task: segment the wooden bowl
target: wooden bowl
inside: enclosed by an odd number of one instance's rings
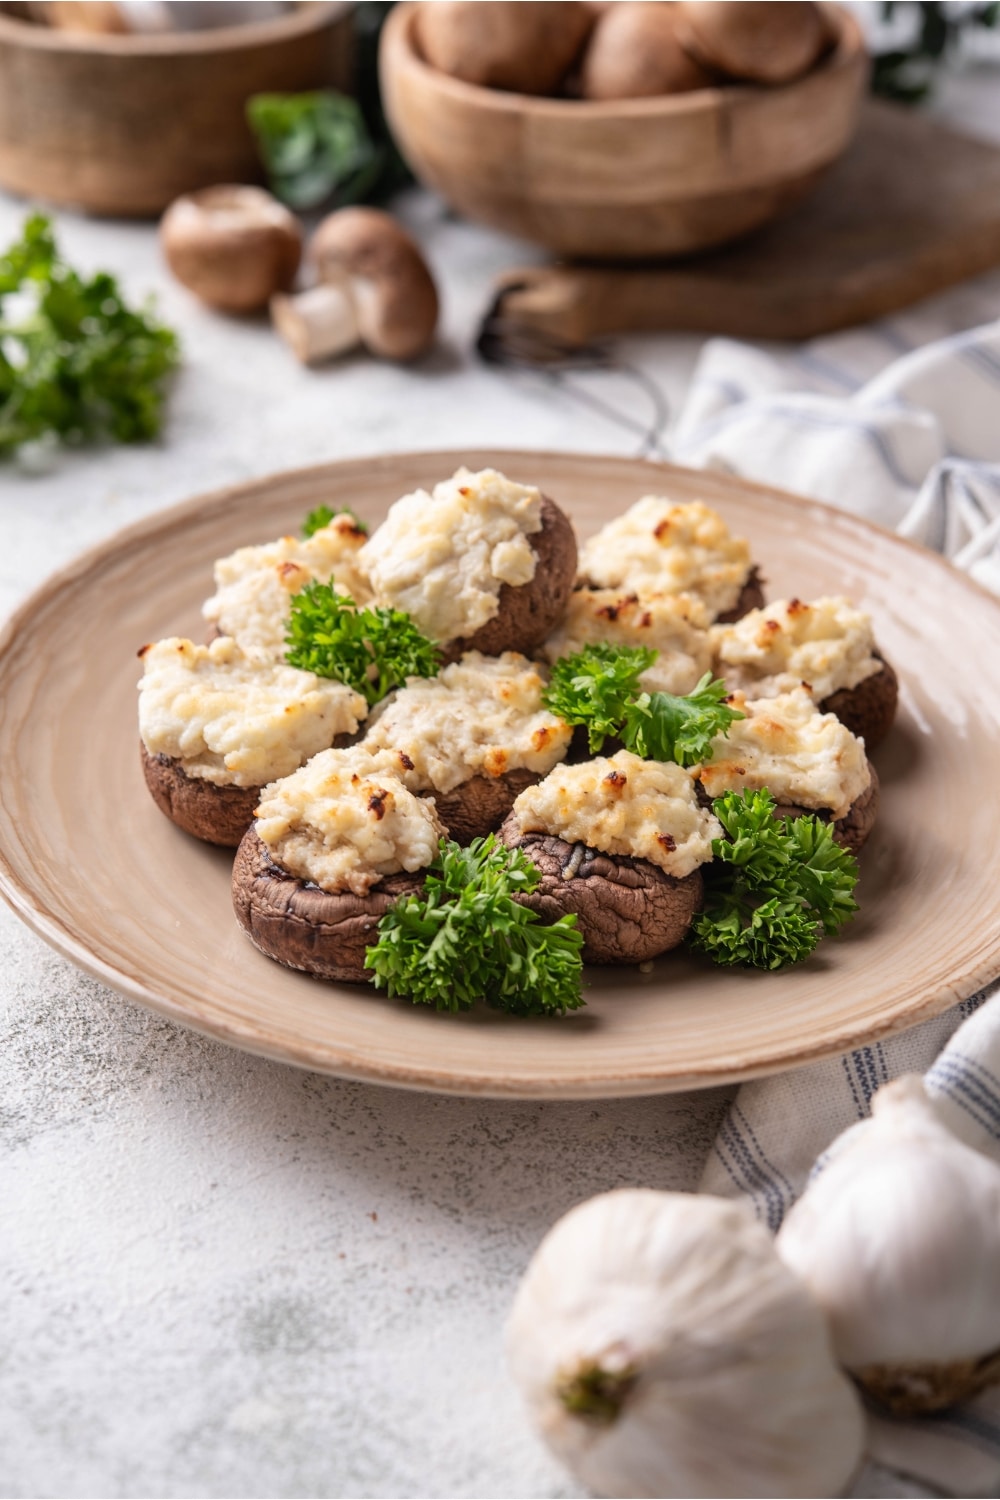
[[[15,193],[104,215],[156,216],[180,193],[222,182],[257,181],[261,176],[259,157],[244,114],[247,98],[260,91],[296,91],[348,84],[351,70],[351,8],[343,3],[305,3],[279,19],[208,31],[151,35],[88,35],[57,30],[20,19],[0,5],[0,184]]]
[[[380,67],[384,105],[397,142],[416,175],[467,217],[541,244],[562,255],[584,258],[634,259],[687,253],[728,242],[767,222],[805,192],[845,149],[855,128],[869,65],[860,28],[849,12],[830,9],[840,39],[818,66],[799,80],[783,87],[726,86],[666,97],[606,102],[530,97],[466,84],[428,66],[415,43],[416,4],[399,5],[389,16],[381,41]]]

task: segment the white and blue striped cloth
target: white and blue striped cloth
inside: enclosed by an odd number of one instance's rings
[[[674,436],[671,456],[681,463],[719,468],[824,500],[880,523],[943,553],[986,587],[1000,593],[1000,321],[909,348],[897,325],[883,325],[773,354],[719,338],[706,345]],[[992,986],[933,1021],[827,1062],[744,1085],[725,1114],[700,1189],[727,1197],[747,1197],[761,1221],[775,1232],[815,1164],[839,1134],[870,1114],[872,1095],[885,1083],[905,1072],[923,1072],[957,1134],[1000,1160],[1000,987]],[[917,1422],[869,1419],[868,1465],[851,1493],[858,1495],[905,1493],[879,1484],[878,1464],[905,1473],[947,1495],[996,1494],[1000,1481],[1000,1389],[943,1415]],[[869,372],[877,342],[898,357],[873,377]]]

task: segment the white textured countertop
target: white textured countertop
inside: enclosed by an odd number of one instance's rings
[[[88,1496],[577,1495],[531,1433],[502,1363],[501,1326],[518,1278],[545,1228],[580,1198],[616,1186],[693,1187],[727,1092],[601,1104],[524,1104],[435,1098],[346,1083],[244,1055],[135,1008],[66,964],[0,906],[0,1495]],[[69,558],[132,520],[213,486],[293,465],[396,449],[493,445],[632,453],[634,439],[548,380],[493,372],[475,361],[469,345],[493,275],[532,252],[450,220],[435,202],[416,194],[406,206],[442,281],[445,320],[440,350],[417,371],[352,359],[319,372],[301,371],[261,323],[229,321],[201,310],[163,275],[152,228],[58,216],[59,238],[70,260],[119,272],[132,296],[155,291],[163,316],[181,331],[185,356],[162,445],[66,455],[41,474],[0,467],[0,615]],[[911,339],[996,316],[997,281],[990,278],[907,314]],[[678,405],[701,341],[660,337],[622,345]],[[643,418],[631,383],[587,376],[588,387]],[[0,197],[0,246],[15,238],[25,207]],[[863,1493],[915,1494],[884,1478]]]

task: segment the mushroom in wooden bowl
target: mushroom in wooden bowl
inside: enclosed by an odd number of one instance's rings
[[[824,7],[825,51],[807,72],[774,86],[728,81],[661,96],[606,100],[539,96],[467,82],[430,65],[422,51],[420,21],[426,0],[394,8],[382,33],[380,60],[383,99],[395,138],[417,176],[466,216],[543,245],[561,255],[600,259],[634,259],[685,254],[725,243],[766,223],[805,192],[849,145],[869,72],[862,30],[849,11]]]

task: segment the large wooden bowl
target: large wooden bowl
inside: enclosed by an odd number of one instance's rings
[[[89,35],[44,27],[0,10],[0,184],[15,193],[107,215],[150,216],[160,213],[177,194],[217,183],[258,181],[261,171],[254,141],[245,118],[245,101],[256,92],[303,90],[348,84],[351,65],[350,7],[343,3],[305,3],[278,19],[208,31],[151,35]]]
[[[774,217],[802,194],[845,149],[855,129],[869,64],[859,25],[847,11],[830,11],[840,31],[837,44],[811,73],[784,87],[727,86],[667,97],[607,102],[536,98],[467,84],[431,68],[420,56],[415,40],[416,4],[404,4],[391,13],[382,36],[380,66],[384,103],[396,140],[416,175],[466,216],[575,257],[629,259],[689,253],[738,238]]]

